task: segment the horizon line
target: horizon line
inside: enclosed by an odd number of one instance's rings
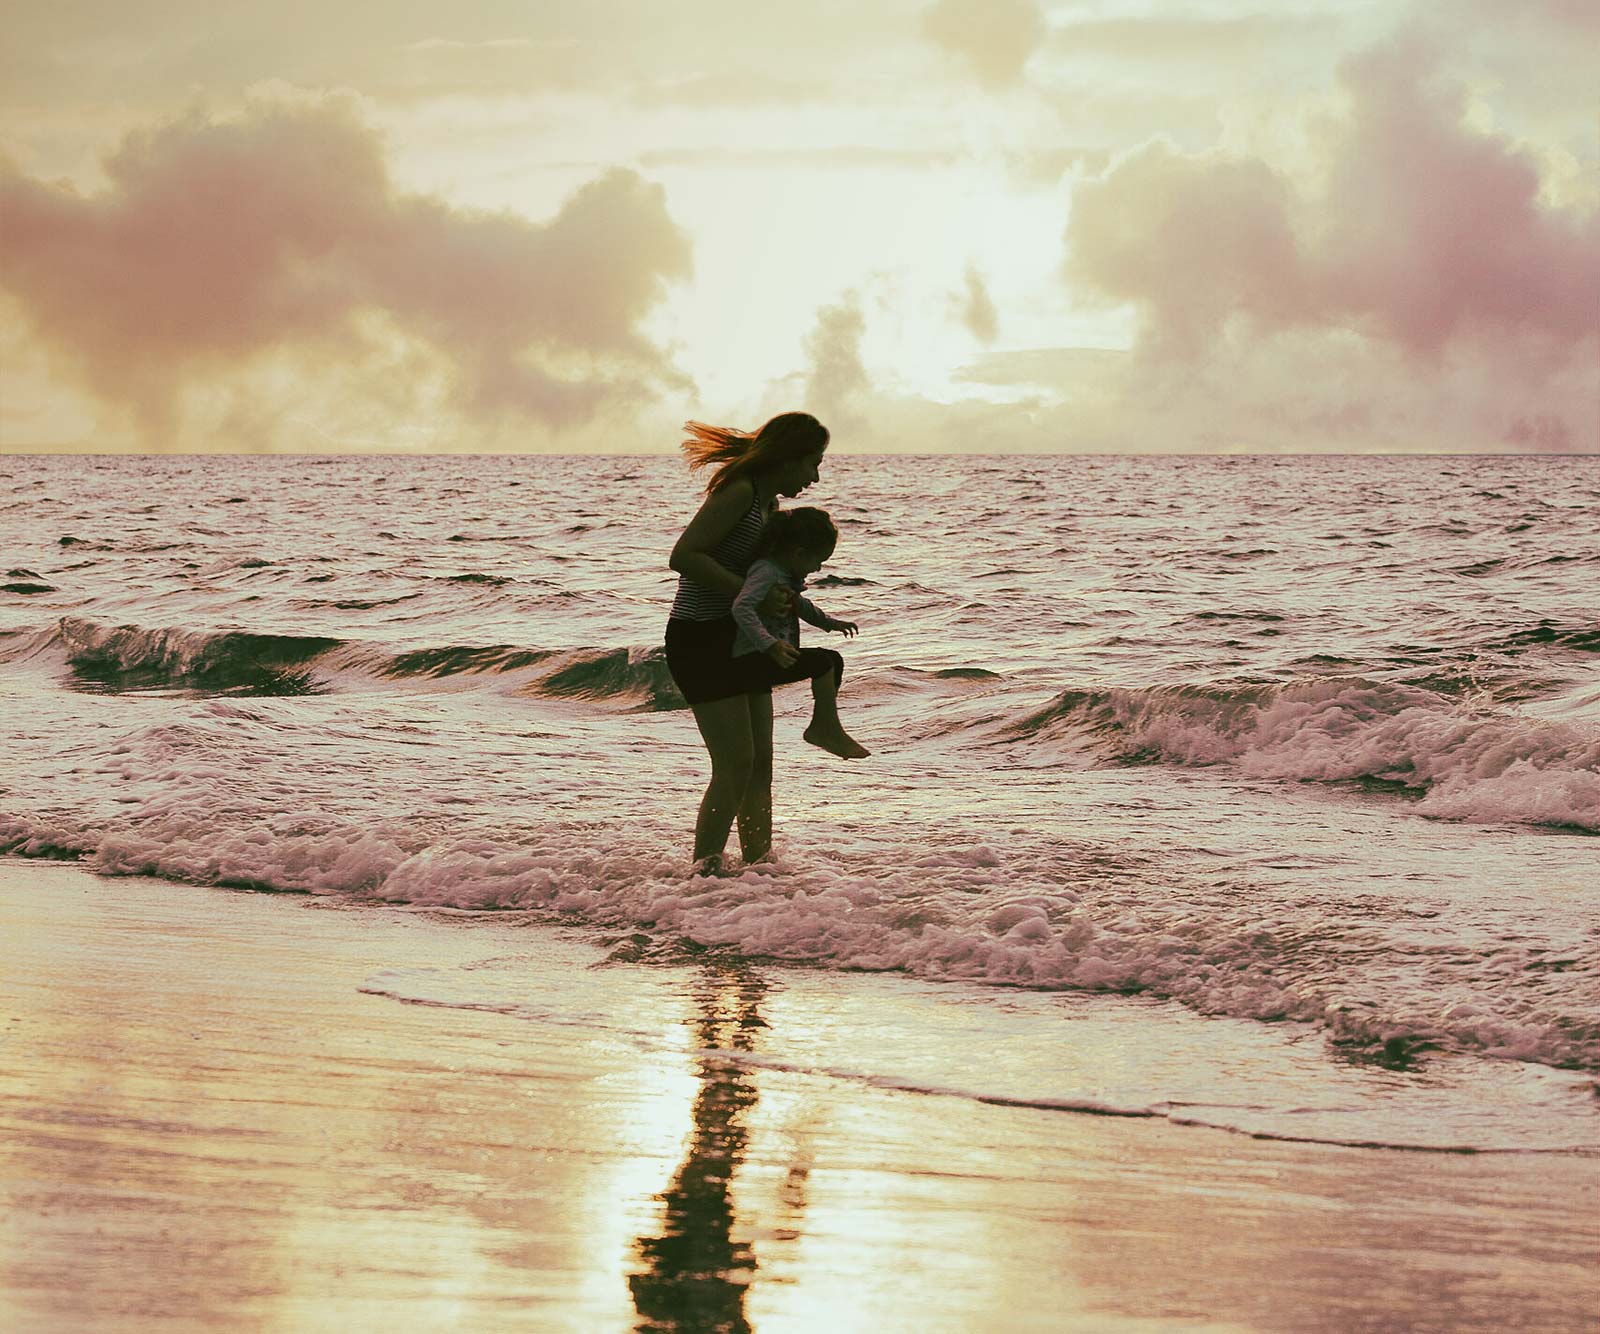
[[[1424,449],[1320,450],[930,450],[829,450],[834,457],[885,458],[993,457],[1194,458],[1577,458],[1600,457],[1599,445],[1593,449],[1567,450],[1428,450]],[[360,458],[409,459],[449,457],[472,458],[676,458],[676,450],[481,450],[395,451],[355,449],[335,452],[254,450],[131,450],[26,446],[21,448],[0,447],[0,458],[86,457],[340,459]]]

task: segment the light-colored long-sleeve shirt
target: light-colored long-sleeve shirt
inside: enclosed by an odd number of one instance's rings
[[[801,618],[809,624],[825,629],[832,629],[837,622],[801,595],[806,579],[792,575],[772,560],[762,559],[754,562],[747,573],[743,587],[733,603],[732,612],[737,629],[732,651],[734,656],[765,652],[775,641],[784,640],[798,648],[798,623]],[[795,611],[787,616],[763,616],[758,608],[773,586],[786,586],[795,592]]]

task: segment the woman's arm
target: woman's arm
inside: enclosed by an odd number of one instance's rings
[[[738,524],[754,501],[753,483],[739,478],[709,496],[685,529],[673,548],[669,561],[670,568],[696,583],[736,596],[743,585],[743,579],[717,562],[710,553]]]

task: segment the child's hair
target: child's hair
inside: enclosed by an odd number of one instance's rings
[[[711,464],[720,464],[707,483],[707,494],[713,493],[737,478],[759,472],[789,461],[825,451],[830,439],[829,431],[812,415],[800,411],[776,415],[753,433],[691,421],[685,423],[686,436],[681,445],[692,471]]]
[[[816,507],[799,507],[777,511],[770,516],[758,543],[756,557],[770,556],[778,552],[797,548],[815,554],[821,562],[831,558],[837,544],[838,530],[828,513]]]

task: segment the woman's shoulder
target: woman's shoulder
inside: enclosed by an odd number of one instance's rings
[[[735,478],[710,492],[701,508],[729,514],[742,515],[753,507],[757,499],[754,483],[746,478]]]
[[[776,497],[763,502],[753,480],[747,477],[734,478],[727,485],[727,489],[734,492],[729,504],[746,512],[761,505],[763,518],[769,517],[776,509]]]

